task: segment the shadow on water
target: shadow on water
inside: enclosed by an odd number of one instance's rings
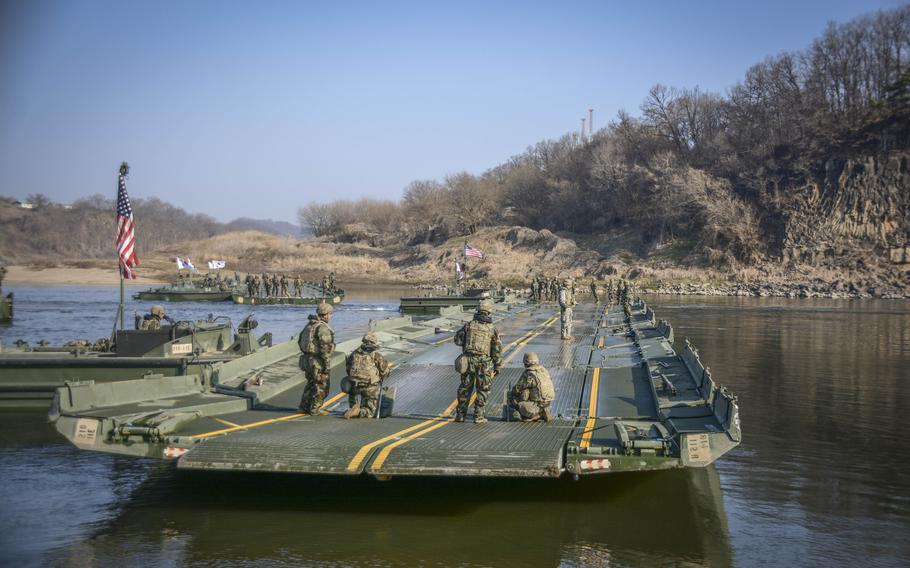
[[[105,563],[124,557],[136,558],[153,549],[155,561],[182,565],[263,563],[271,565],[488,565],[580,566],[680,562],[724,567],[732,562],[718,476],[714,469],[614,475],[580,480],[451,479],[396,478],[383,483],[371,477],[306,476],[254,473],[181,472],[161,463],[151,468],[148,479],[133,491],[116,516],[98,526],[93,537],[51,553],[54,563]]]

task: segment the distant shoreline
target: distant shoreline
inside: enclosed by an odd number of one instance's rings
[[[65,267],[36,269],[31,267],[19,265],[6,266],[7,273],[3,281],[4,285],[114,285],[119,284],[119,277],[116,271],[96,268],[71,268]],[[145,277],[140,275],[136,280],[125,281],[128,287],[142,286],[165,283],[162,279]]]

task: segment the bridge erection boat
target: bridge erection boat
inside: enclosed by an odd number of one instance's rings
[[[628,318],[620,307],[580,305],[576,308],[575,340],[561,341],[555,308],[511,299],[495,305],[494,316],[504,342],[504,361],[487,405],[488,424],[454,423],[455,393],[460,379],[452,363],[461,350],[451,341],[455,331],[473,315],[460,307],[444,308],[438,316],[420,320],[404,316],[370,322],[369,327],[379,337],[382,351],[395,366],[382,388],[381,418],[343,420],[347,397],[337,389],[344,372],[343,357],[359,345],[359,334],[339,342],[333,361],[326,416],[307,416],[296,411],[305,380],[298,366],[299,349],[294,339],[231,361],[213,363],[204,372],[154,380],[131,380],[103,384],[71,383],[58,389],[51,415],[57,430],[80,449],[175,460],[178,468],[192,470],[269,471],[302,474],[372,475],[382,479],[392,476],[556,477],[601,475],[606,473],[707,466],[741,442],[737,399],[717,384],[688,342],[680,355],[672,349],[672,328],[641,301],[635,302]],[[522,373],[521,353],[534,350],[551,375],[556,389],[553,422],[509,422],[504,396]]]

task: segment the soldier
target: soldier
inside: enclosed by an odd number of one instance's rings
[[[608,307],[612,305],[614,300],[614,284],[612,279],[607,282],[606,289],[606,300]]]
[[[502,346],[498,331],[491,321],[492,301],[485,299],[480,301],[474,319],[466,323],[456,334],[454,338],[455,344],[462,347],[462,355],[459,359],[464,363],[459,370],[461,374],[461,382],[457,392],[457,404],[455,422],[464,422],[472,392],[476,394],[474,409],[474,424],[482,424],[488,422],[484,415],[485,406],[494,378],[498,372],[501,361]],[[456,367],[460,366],[457,360]]]
[[[281,297],[289,297],[288,290],[288,278],[286,274],[282,274],[280,281]]]
[[[301,361],[301,368],[305,372],[307,381],[300,404],[300,412],[311,415],[316,414],[325,415],[329,413],[321,408],[329,387],[329,374],[332,354],[335,348],[334,337],[334,330],[328,325],[333,311],[332,306],[323,302],[317,305],[316,315],[308,315],[308,323],[300,333],[298,343],[302,352]]]
[[[323,295],[324,295],[328,294],[329,290],[329,277],[330,276],[326,275],[323,277],[322,284],[322,289]]]
[[[590,290],[592,294],[594,302],[596,303],[600,303],[599,297],[598,294],[598,290],[596,280],[592,278],[592,280],[590,284]]]
[[[251,297],[260,296],[261,285],[260,278],[257,274],[252,277],[253,284],[253,288],[251,292]]]
[[[140,328],[142,330],[146,330],[153,331],[161,329],[161,321],[165,316],[165,312],[163,306],[159,305],[155,305],[150,309],[150,313],[143,318]]]
[[[262,296],[267,297],[269,296],[271,291],[270,280],[269,275],[263,272],[261,276],[262,290]]]
[[[2,288],[2,282],[5,277],[7,270],[5,267],[0,266],[0,288]]]
[[[279,278],[277,274],[273,274],[271,283],[272,293],[275,296],[279,296],[280,284]]]
[[[336,288],[336,276],[333,270],[329,274],[329,282],[328,280],[329,288],[330,292],[334,295],[334,292]]]
[[[376,412],[378,404],[378,396],[381,383],[389,374],[391,366],[379,352],[379,341],[374,333],[366,333],[362,339],[362,345],[346,358],[346,370],[351,383],[348,392],[349,410],[344,413],[345,419],[373,417]],[[359,394],[361,403],[356,402]]]
[[[293,282],[294,290],[296,297],[302,297],[302,284],[299,275],[295,275]]]
[[[539,301],[540,283],[536,276],[531,283],[531,299],[535,301]]]
[[[553,419],[549,406],[555,397],[555,390],[548,371],[540,364],[538,355],[533,352],[529,352],[524,355],[523,360],[525,370],[518,381],[511,390],[509,394],[509,404],[512,420],[533,421],[541,420],[549,422]]]
[[[570,279],[566,278],[563,282],[563,287],[559,289],[558,296],[558,301],[560,306],[561,326],[561,340],[570,340],[574,338],[571,336],[573,320],[573,312],[572,308],[576,305]]]

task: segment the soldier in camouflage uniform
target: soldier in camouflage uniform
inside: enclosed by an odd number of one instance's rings
[[[540,301],[540,281],[536,276],[531,283],[531,299],[535,301]]]
[[[263,296],[267,297],[271,295],[271,281],[269,275],[263,272],[262,276],[262,280]]]
[[[272,294],[275,296],[279,296],[279,291],[280,287],[279,278],[277,274],[273,274],[272,277],[271,282]]]
[[[283,274],[280,279],[280,288],[282,297],[289,297],[288,290],[288,279],[287,275]]]
[[[152,331],[159,330],[161,326],[161,321],[165,316],[165,312],[163,306],[159,305],[155,305],[150,309],[150,313],[143,318],[140,328],[142,330],[147,330]]]
[[[335,348],[334,332],[328,324],[331,318],[333,310],[330,304],[320,303],[317,307],[316,315],[308,315],[308,322],[299,335],[298,343],[302,353],[300,361],[302,370],[306,373],[307,381],[299,407],[301,412],[307,414],[319,414],[324,415],[328,413],[321,408],[330,386],[329,381],[329,376],[332,354]]]
[[[592,278],[592,280],[590,284],[590,290],[592,294],[594,302],[596,303],[600,303],[599,297],[598,294],[598,289],[597,285],[596,280]]]
[[[348,376],[352,384],[348,393],[349,409],[344,415],[345,419],[358,418],[368,418],[375,415],[378,405],[378,396],[381,383],[389,374],[391,366],[379,352],[379,341],[374,333],[366,333],[362,339],[362,345],[346,358],[346,368]],[[356,402],[359,395],[360,403]]]
[[[485,406],[492,384],[493,379],[498,372],[502,359],[502,345],[498,331],[491,321],[492,300],[480,300],[474,319],[463,326],[454,337],[455,344],[462,347],[463,356],[467,358],[467,371],[461,375],[461,382],[457,392],[456,422],[463,422],[465,418],[472,393],[477,393],[474,408],[474,423],[479,424],[486,423]]]
[[[569,340],[573,339],[572,333],[573,315],[573,308],[576,304],[572,284],[570,279],[566,278],[563,282],[563,287],[558,290],[558,300],[560,308],[561,324],[561,339],[565,340]]]
[[[538,355],[533,352],[527,352],[523,359],[525,370],[518,381],[511,390],[509,394],[509,405],[512,419],[518,421],[534,421],[541,420],[549,422],[553,419],[550,406],[555,397],[555,390],[550,376],[546,368],[540,365]]]
[[[296,297],[302,297],[302,284],[299,275],[295,275],[293,281],[294,293]]]

